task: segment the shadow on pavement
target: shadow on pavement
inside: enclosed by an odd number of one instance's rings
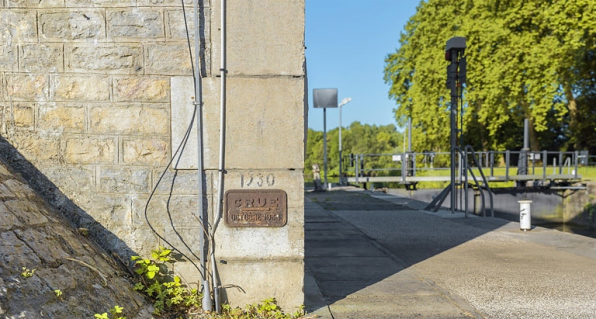
[[[343,299],[351,295],[358,295],[368,291],[368,295],[389,295],[399,289],[413,296],[425,294],[424,287],[416,284],[421,281],[407,269],[411,266],[507,224],[505,220],[485,218],[442,218],[417,210],[423,207],[426,203],[379,193],[335,190],[321,193],[307,192],[305,196],[305,262],[307,271],[313,274],[317,286],[306,283],[306,308],[310,312]],[[325,302],[312,297],[314,292],[309,290],[319,288]],[[425,302],[421,299],[414,299],[413,303]]]

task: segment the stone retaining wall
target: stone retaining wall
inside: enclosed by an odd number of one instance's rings
[[[125,315],[131,318],[151,318],[152,307],[148,304],[143,295],[135,291],[133,283],[125,278],[130,276],[125,268],[88,238],[77,232],[30,187],[23,180],[8,169],[4,161],[0,162],[0,318],[91,318],[96,314],[101,314],[118,305],[124,308]],[[24,269],[31,273],[31,277],[23,276]],[[56,295],[55,290],[60,291],[60,296]]]
[[[146,256],[159,245],[167,245],[150,230],[145,217],[146,201],[177,146],[191,118],[178,115],[192,109],[192,73],[181,2],[165,0],[2,0],[0,10],[0,130],[3,137],[70,200],[114,236],[101,240],[104,247],[128,258],[131,252]],[[240,285],[247,294],[228,291],[230,302],[242,305],[274,296],[287,308],[302,304],[303,250],[303,198],[304,128],[306,121],[304,38],[304,0],[235,0],[228,2],[227,24],[228,76],[226,159],[225,189],[283,189],[288,195],[288,224],[280,228],[229,228],[222,223],[215,240],[223,285]],[[187,170],[169,170],[149,206],[147,216],[160,235],[189,255],[180,238],[197,254],[199,226],[196,216],[197,206],[196,139],[192,133],[185,154]],[[209,210],[212,215],[215,201],[219,128],[220,1],[203,0],[204,20],[200,36],[206,41],[201,66],[203,72],[205,157]],[[199,280],[189,263],[179,263],[177,270],[191,283]],[[190,31],[193,38],[192,1],[185,1]],[[176,171],[178,179],[171,193],[170,184]],[[167,214],[168,199],[172,223]]]

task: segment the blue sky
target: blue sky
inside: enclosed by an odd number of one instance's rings
[[[308,128],[323,131],[323,109],[312,109],[312,90],[316,88],[338,88],[338,101],[346,97],[352,97],[351,102],[342,107],[342,124],[345,127],[356,120],[362,123],[381,125],[396,124],[392,111],[396,103],[388,98],[388,85],[383,81],[384,60],[388,54],[393,53],[399,46],[399,38],[407,21],[416,11],[419,0],[306,0],[306,51],[308,74],[309,115]],[[339,126],[339,115],[337,109],[327,109],[327,131]]]

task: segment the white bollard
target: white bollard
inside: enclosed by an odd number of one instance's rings
[[[520,204],[520,230],[531,230],[531,205],[532,201],[530,200],[522,200],[517,202]]]

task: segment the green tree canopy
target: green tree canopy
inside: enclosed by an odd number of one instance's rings
[[[592,0],[545,1],[541,0],[465,0],[459,1],[429,0],[421,2],[415,15],[410,18],[400,39],[400,48],[386,58],[385,81],[391,85],[389,95],[397,102],[396,115],[397,123],[404,124],[407,118],[413,118],[413,149],[449,150],[449,115],[450,101],[449,90],[445,87],[447,62],[444,58],[445,41],[454,36],[464,36],[467,40],[466,56],[468,64],[467,81],[464,93],[464,122],[465,142],[482,149],[512,149],[521,147],[523,119],[529,118],[531,126],[531,148],[536,149],[558,148],[569,140],[579,149],[596,144],[594,126],[586,127],[586,119],[594,119],[596,107],[594,103],[594,68],[596,24],[596,3]]]
[[[381,126],[362,124],[359,122],[354,122],[348,127],[342,129],[342,154],[344,158],[344,173],[354,168],[349,167],[349,158],[350,154],[376,154],[401,153],[403,134],[398,132],[395,125],[385,125]],[[323,132],[308,129],[306,158],[305,161],[305,178],[308,180],[312,179],[312,164],[316,163],[319,164],[321,171],[321,176],[323,176]],[[339,127],[327,132],[328,176],[335,177],[339,177]],[[368,158],[364,166],[368,168],[387,167],[387,163],[382,163],[378,161],[390,161],[390,157],[384,157],[380,158]]]

